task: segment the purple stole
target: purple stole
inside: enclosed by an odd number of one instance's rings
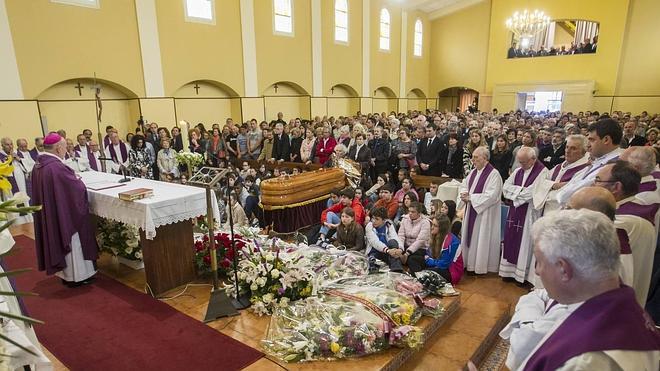
[[[657,189],[657,182],[655,179],[647,182],[644,182],[640,184],[638,193],[645,192],[655,192]]]
[[[560,164],[555,167],[553,172],[551,176],[551,180],[553,181],[562,182],[566,182],[570,180],[575,174],[587,166],[588,166],[588,163],[586,163],[575,167],[568,170],[562,175],[561,179],[556,179],[561,169],[563,164]]]
[[[104,144],[104,148],[111,144],[111,141],[108,135],[107,134],[104,138],[103,143]]]
[[[112,143],[108,146],[111,156],[112,160],[116,163],[121,163],[125,162],[128,158],[128,153],[126,147],[126,145],[122,142],[120,142],[121,161],[118,160],[117,154]]]
[[[18,186],[15,179],[15,178],[12,172],[12,175],[7,176],[7,180],[10,182],[11,186],[11,193],[14,194],[18,192],[19,192]],[[0,162],[5,162],[8,158],[10,156],[3,154],[5,153],[0,153]],[[13,159],[12,162],[13,164]]]
[[[503,254],[503,258],[511,264],[517,264],[518,257],[522,240],[522,235],[524,228],[526,215],[529,204],[529,202],[517,207],[511,205],[509,209],[505,230]],[[524,172],[521,167],[517,172],[513,184],[519,186],[527,187],[532,184],[544,168],[543,164],[537,160],[531,170],[524,184],[523,183]]]
[[[86,149],[88,160],[92,169],[96,171],[100,171],[97,167],[95,158],[93,154],[89,149],[89,145],[85,147]],[[80,146],[76,145],[76,153],[80,152]],[[81,155],[77,155],[78,158]]]
[[[473,194],[478,194],[483,193],[484,187],[488,178],[490,174],[494,169],[494,168],[489,162],[484,168],[480,176],[474,189]],[[466,239],[468,249],[469,248],[473,230],[477,215],[476,211],[471,204],[468,204],[469,209],[467,234]],[[473,185],[477,172],[475,168],[471,174],[468,180],[468,192],[472,187],[472,183]]]
[[[34,148],[29,151],[29,152],[32,158],[35,162],[36,164],[39,154],[38,150],[35,148]]]
[[[628,235],[625,229],[617,228],[616,229],[617,234],[620,244],[620,254],[623,255],[627,255],[632,254]]]
[[[540,371],[545,370],[554,370],[562,366],[570,359],[585,353],[612,350],[637,351],[652,351],[660,349],[660,334],[644,310],[637,304],[633,288],[623,286],[589,299],[577,308],[546,340],[531,356],[525,366],[524,370]]]
[[[631,215],[639,217],[644,219],[648,221],[655,226],[655,216],[660,206],[660,204],[656,203],[648,205],[644,205],[629,201],[619,206],[619,207],[616,211],[616,215]]]
[[[657,180],[660,179],[660,171],[653,171],[652,174],[653,178]]]

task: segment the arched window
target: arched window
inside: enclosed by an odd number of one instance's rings
[[[423,32],[423,25],[421,20],[417,19],[415,23],[414,29],[413,48],[413,52],[414,56],[422,57]]]
[[[215,24],[214,11],[214,0],[184,0],[185,20],[189,22],[210,23]]]
[[[335,41],[339,42],[348,43],[348,0],[335,0]]]
[[[293,34],[293,19],[292,0],[273,0],[274,10],[274,29],[275,33],[288,34]]]
[[[385,8],[382,8],[380,14],[380,38],[379,45],[381,50],[390,51],[390,28],[391,24],[390,15],[389,11]]]

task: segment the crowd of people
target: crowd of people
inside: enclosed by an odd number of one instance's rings
[[[597,35],[592,38],[585,38],[584,42],[577,43],[573,41],[567,49],[566,45],[557,46],[553,46],[548,49],[547,50],[543,44],[537,49],[528,48],[523,49],[515,42],[513,42],[507,53],[507,58],[511,59],[514,58],[522,58],[537,57],[582,54],[592,54],[597,52],[598,42],[598,37]]]
[[[180,129],[141,124],[122,141],[116,129],[108,125],[102,150],[92,138],[91,129],[77,135],[75,143],[63,130],[57,134],[67,142],[63,162],[75,171],[102,170],[144,178],[186,182],[185,173],[174,154],[187,146],[190,151],[202,154],[208,165],[233,168],[228,184],[219,194],[232,194],[231,206],[235,224],[265,225],[259,201],[259,183],[273,177],[295,176],[305,171],[304,163],[332,167],[343,157],[360,165],[363,174],[357,186],[333,190],[311,241],[321,247],[336,245],[367,254],[374,269],[383,264],[393,271],[415,273],[425,269],[434,270],[456,285],[464,273],[478,275],[496,271],[504,279],[536,290],[522,298],[513,321],[501,334],[511,340],[510,368],[517,368],[521,362],[543,362],[537,358],[527,359],[544,336],[549,336],[554,328],[533,325],[538,321],[555,324],[558,318],[569,320],[576,303],[584,303],[606,292],[586,287],[601,278],[599,288],[617,291],[619,282],[632,288],[619,299],[636,309],[627,314],[637,326],[644,306],[660,324],[659,258],[657,252],[659,219],[658,164],[660,115],[620,113],[602,114],[598,112],[561,113],[499,112],[452,113],[429,110],[425,112],[358,114],[354,116],[284,120],[282,113],[271,122],[253,120],[239,125],[227,118],[224,127],[214,123],[209,130],[201,123],[189,130],[186,144]],[[37,138],[31,150],[25,139],[16,139],[17,151],[10,138],[3,138],[0,160],[14,156],[13,193],[25,188],[39,153],[43,151],[43,138]],[[457,199],[439,199],[442,176],[461,180]],[[417,187],[414,180],[419,175],[431,176],[429,189]],[[598,212],[567,212],[558,209],[590,209]],[[636,304],[627,302],[630,291]],[[587,252],[575,252],[584,245]],[[599,250],[607,246],[607,255]]]

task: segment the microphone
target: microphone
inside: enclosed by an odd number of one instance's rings
[[[126,172],[124,167],[122,165],[121,167],[122,173],[124,177],[124,178],[119,180],[118,183],[125,183],[131,181],[131,179],[126,176]]]

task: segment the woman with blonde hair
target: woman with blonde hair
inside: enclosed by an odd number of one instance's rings
[[[463,164],[464,174],[469,174],[471,170],[473,170],[474,166],[472,162],[472,154],[474,150],[478,147],[483,146],[487,146],[485,139],[480,129],[476,127],[474,127],[468,130],[468,139],[463,152]]]

